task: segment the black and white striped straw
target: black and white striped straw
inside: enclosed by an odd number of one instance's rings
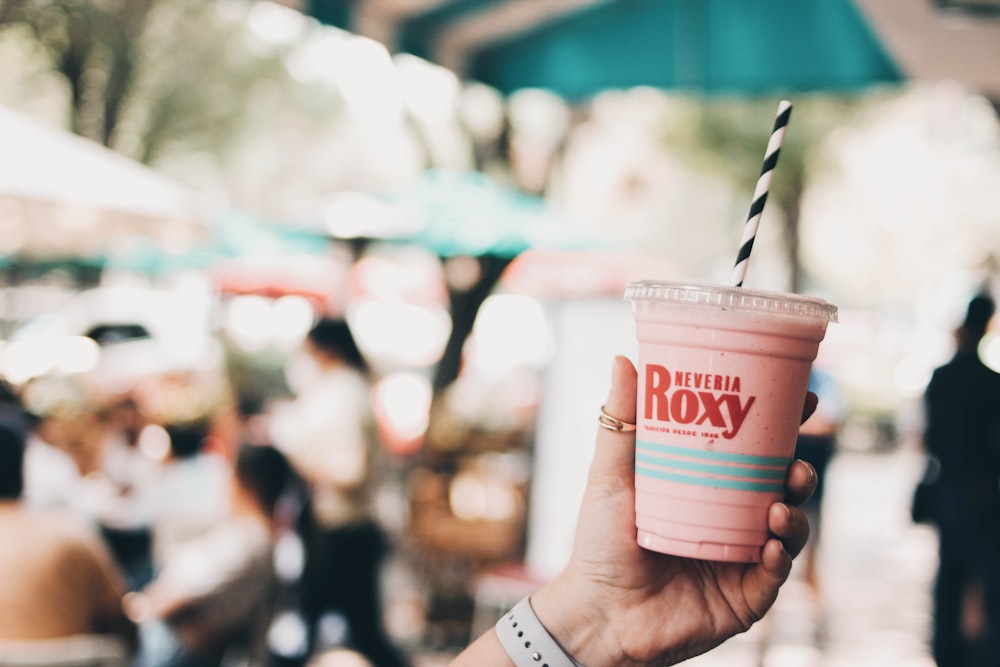
[[[792,106],[788,100],[782,100],[779,104],[774,126],[768,143],[761,171],[756,186],[732,276],[732,286],[742,287],[759,223],[766,201],[772,176],[776,165],[785,130],[790,117]]]

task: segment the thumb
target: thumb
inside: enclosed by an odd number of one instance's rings
[[[592,475],[632,476],[634,470],[635,432],[617,432],[599,427],[597,431],[596,446],[591,472]],[[616,356],[612,362],[611,385],[603,409],[608,416],[629,424],[636,424],[636,412],[637,374],[632,362],[623,356]]]

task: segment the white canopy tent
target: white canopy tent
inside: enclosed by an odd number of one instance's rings
[[[136,238],[143,238],[167,250],[178,251],[192,244],[205,230],[192,193],[151,169],[88,139],[49,126],[29,116],[0,106],[0,257],[53,258],[106,256],[123,250]]]

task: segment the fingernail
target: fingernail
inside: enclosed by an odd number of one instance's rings
[[[817,473],[813,466],[807,462],[801,459],[796,460],[806,467],[807,471],[807,483],[813,482],[817,477]]]

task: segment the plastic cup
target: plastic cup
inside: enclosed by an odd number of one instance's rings
[[[837,321],[837,307],[820,299],[734,287],[655,281],[629,283],[624,297],[632,302],[638,342],[638,390],[635,470],[637,539],[642,548],[702,560],[757,562],[768,535],[767,514],[770,504],[783,498],[786,470],[792,459],[812,364],[829,323]]]

